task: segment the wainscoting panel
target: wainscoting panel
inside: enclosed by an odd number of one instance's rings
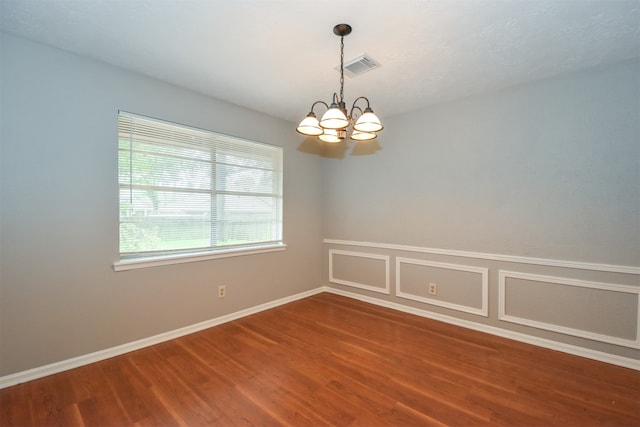
[[[365,300],[433,318],[588,357],[598,354],[597,359],[640,369],[640,266],[607,264],[561,259],[550,259],[511,255],[365,241],[324,239],[329,270],[325,282],[332,291],[357,295]],[[429,293],[429,283],[437,284],[436,295]],[[376,298],[369,291],[378,293]],[[603,359],[602,354],[611,355]]]
[[[329,250],[329,281],[335,283],[385,294],[390,294],[390,257],[385,255],[337,250]]]
[[[483,316],[488,316],[488,269],[480,267],[429,261],[400,257],[396,257],[396,296],[411,300]],[[429,285],[433,283],[436,287],[436,295],[429,294]]]
[[[618,345],[634,348],[640,348],[640,288],[624,285],[584,281],[567,278],[500,270],[499,275],[499,302],[498,307],[500,320]]]

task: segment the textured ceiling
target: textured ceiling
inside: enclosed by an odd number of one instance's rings
[[[361,95],[367,96],[381,118],[421,108],[432,104],[514,85],[570,71],[640,56],[640,0],[322,0],[24,0],[0,0],[0,30],[94,58],[212,96],[295,122],[301,120],[314,100],[330,101],[332,93],[338,91],[339,38],[332,34],[334,24],[345,22],[352,25],[353,33],[345,38],[345,61],[366,52],[383,66],[354,78],[345,78],[345,100],[348,104]]]

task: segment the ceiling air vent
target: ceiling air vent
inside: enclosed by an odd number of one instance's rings
[[[350,77],[354,77],[381,66],[378,62],[366,54],[364,54],[354,59],[349,61],[344,64],[344,74]],[[339,66],[335,68],[339,71]]]

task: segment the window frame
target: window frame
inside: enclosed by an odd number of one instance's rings
[[[287,246],[284,242],[284,183],[284,149],[280,146],[256,141],[159,119],[119,110],[117,128],[118,132],[118,154],[122,151],[120,147],[121,141],[121,119],[126,119],[150,121],[161,126],[170,126],[178,129],[206,134],[215,141],[211,143],[211,149],[214,153],[211,162],[211,173],[215,174],[217,165],[221,164],[214,155],[217,150],[228,151],[228,144],[238,143],[237,149],[241,150],[251,145],[274,149],[278,156],[274,171],[278,171],[277,181],[270,197],[278,204],[274,207],[280,211],[274,218],[279,224],[278,234],[280,238],[272,241],[251,242],[238,245],[209,246],[204,248],[197,247],[178,249],[122,252],[122,244],[121,225],[123,224],[121,210],[122,206],[121,193],[128,186],[121,181],[121,164],[120,153],[118,157],[118,245],[119,259],[113,263],[114,270],[119,271],[223,258],[256,254],[285,250]],[[205,193],[210,195],[212,199],[227,194],[227,189],[222,189],[211,187]],[[237,195],[248,194],[257,194],[250,191],[239,191]],[[130,181],[128,189],[132,191],[134,184]],[[214,221],[210,221],[210,226],[217,226]]]

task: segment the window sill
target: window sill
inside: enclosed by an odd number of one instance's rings
[[[125,259],[114,262],[113,267],[115,271],[122,271],[152,267],[216,259],[279,251],[286,250],[286,243],[261,246],[257,246],[249,248],[218,250],[214,252],[206,252],[186,254],[162,255],[164,256]]]

